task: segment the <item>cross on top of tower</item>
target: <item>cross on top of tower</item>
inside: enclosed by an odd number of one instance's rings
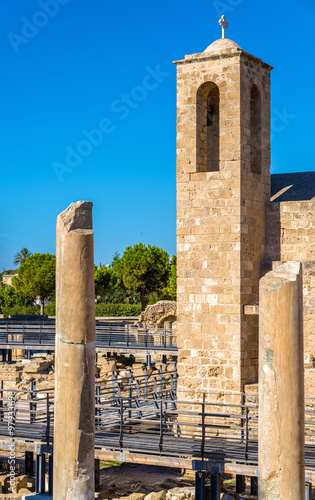
[[[229,26],[228,22],[226,20],[226,16],[224,15],[222,15],[221,20],[220,18],[219,23],[222,27],[222,36],[223,40],[226,36],[225,37],[225,32],[226,30]]]

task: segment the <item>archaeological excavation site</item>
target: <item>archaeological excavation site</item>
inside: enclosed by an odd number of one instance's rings
[[[4,317],[0,320],[0,442],[1,454],[0,499],[109,500],[313,500],[315,494],[315,172],[270,175],[270,78],[273,67],[226,38],[227,20],[221,16],[222,36],[202,51],[175,62],[177,74],[177,301],[164,300],[148,306],[138,317],[95,317],[93,200],[72,202],[57,218],[56,243],[56,316]],[[9,461],[14,457],[16,473],[12,474]]]

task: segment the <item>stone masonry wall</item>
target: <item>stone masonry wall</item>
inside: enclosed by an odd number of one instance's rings
[[[258,381],[258,318],[254,316],[244,316],[243,311],[244,306],[258,304],[259,298],[260,263],[264,257],[265,249],[265,204],[270,198],[270,68],[264,68],[255,59],[254,61],[243,58],[241,62],[241,87],[242,91],[241,100],[241,160],[241,246],[240,250],[241,270],[241,378],[242,384],[251,383]],[[261,174],[253,173],[251,169],[256,167],[251,164],[252,158],[249,138],[251,133],[250,95],[253,88],[258,89],[261,109]]]
[[[308,201],[297,201],[271,202],[266,205],[266,259],[272,261],[299,261],[303,262],[303,321],[304,335],[305,389],[306,397],[314,397],[315,393],[315,200]],[[279,263],[273,262],[273,267]]]
[[[315,200],[303,201],[271,202],[266,205],[266,259],[272,260],[291,261],[297,260],[302,262],[315,260]]]
[[[177,63],[178,79],[177,192],[178,320],[177,324],[179,351],[179,390],[196,389],[202,390],[215,389],[241,390],[244,383],[257,381],[257,352],[258,332],[257,325],[247,323],[243,314],[243,304],[258,301],[259,264],[263,257],[264,235],[264,206],[269,197],[269,103],[270,67],[243,52],[235,44],[211,53],[194,54]],[[200,128],[197,119],[197,91],[206,81],[218,85],[220,102],[220,170],[209,172],[198,171],[197,154]],[[261,90],[264,119],[262,123],[262,174],[255,174],[250,171],[249,125],[250,121],[250,88],[255,82]]]

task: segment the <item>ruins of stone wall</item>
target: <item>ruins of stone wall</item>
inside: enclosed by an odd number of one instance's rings
[[[176,307],[177,305],[175,301],[166,301],[160,301],[152,305],[147,306],[145,310],[140,314],[139,319],[139,324],[145,324],[146,326],[156,328],[163,327],[165,321],[176,323]]]
[[[315,199],[308,201],[269,202],[266,206],[266,260],[289,261],[300,261],[302,262],[315,260]]]
[[[270,181],[269,172],[269,114],[270,68],[252,60],[243,59],[235,49],[228,49],[211,57],[205,53],[186,56],[185,61],[177,62],[178,76],[177,194],[177,242],[178,304],[179,388],[194,390],[222,389],[240,391],[244,383],[257,381],[258,320],[251,322],[243,316],[243,305],[258,303],[259,266],[263,257],[265,232],[264,223],[265,203],[269,198]],[[204,82],[212,82],[218,86],[220,94],[220,171],[198,172],[198,133],[200,125],[196,119],[198,107],[197,91]],[[262,93],[262,174],[255,174],[250,171],[249,149],[250,101],[249,91],[251,83],[257,83]]]

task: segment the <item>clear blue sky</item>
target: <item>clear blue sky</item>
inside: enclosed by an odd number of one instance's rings
[[[230,25],[227,35],[244,49],[274,66],[272,74],[272,173],[315,170],[314,153],[314,106],[313,95],[315,75],[313,30],[315,9],[314,0],[263,0],[191,0],[150,2],[146,0],[111,2],[107,0],[57,0],[0,0],[1,27],[0,59],[2,64],[1,107],[1,206],[0,229],[0,269],[12,267],[13,255],[24,246],[35,252],[55,252],[55,217],[73,201],[88,200],[94,202],[95,263],[109,264],[115,251],[122,253],[125,247],[140,241],[164,248],[171,254],[175,253],[175,194],[176,72],[172,61],[182,59],[185,54],[201,52],[222,33],[217,21],[224,12]],[[93,136],[94,147],[86,147],[84,132],[99,128],[102,120],[103,136]],[[84,156],[66,159],[67,148],[79,149]],[[59,178],[51,165],[58,169]]]

